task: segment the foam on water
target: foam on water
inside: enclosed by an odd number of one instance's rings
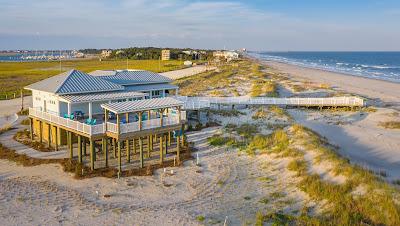
[[[249,55],[260,59],[281,62],[306,67],[319,69],[336,72],[365,77],[396,82],[400,82],[400,52],[250,52]]]

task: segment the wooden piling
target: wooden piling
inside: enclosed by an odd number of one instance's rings
[[[105,167],[108,167],[108,150],[107,145],[108,147],[107,143],[108,143],[106,138],[103,138],[102,141],[102,150],[104,154],[105,163]]]
[[[140,154],[139,152],[140,157],[139,155],[140,163],[140,168],[143,168],[144,167],[143,156],[143,144],[142,137],[139,137],[139,150]]]
[[[81,163],[82,163],[82,136],[80,135],[78,135],[78,162]]]
[[[130,162],[130,142],[128,138],[126,141],[125,148],[126,146],[126,159],[129,164]]]
[[[59,140],[58,137],[59,137],[58,128],[57,126],[54,126],[55,132],[55,138],[54,142],[55,146],[55,151],[58,151],[59,150],[58,147],[59,142],[57,141]]]
[[[160,154],[159,152],[160,156],[160,164],[163,164],[163,157],[164,159],[163,155],[164,157],[163,150],[163,142],[162,135],[160,135],[160,140],[159,138],[160,142],[159,146],[159,150]]]
[[[43,131],[42,128],[43,130],[42,125],[43,127],[42,123],[43,124],[40,120],[39,123],[39,139],[41,144],[43,141]]]
[[[95,157],[94,159],[95,153],[94,146],[94,142],[91,138],[90,140],[90,145],[89,143],[90,149],[89,147],[90,151],[90,156],[91,166],[91,170],[94,170],[95,169],[94,165]]]
[[[122,163],[121,148],[122,143],[121,141],[117,141],[118,147],[118,171],[120,174],[121,176],[122,168]]]
[[[72,132],[68,132],[69,136],[68,137],[69,146],[70,156],[71,161],[73,158],[73,146],[72,139],[73,135]]]
[[[112,144],[113,148],[114,158],[117,158],[116,141],[113,137],[112,140]]]
[[[32,142],[34,138],[33,129],[33,119],[31,118],[29,118],[30,124],[30,138]]]
[[[47,124],[47,134],[48,148],[52,147],[51,146],[51,125],[49,124]]]

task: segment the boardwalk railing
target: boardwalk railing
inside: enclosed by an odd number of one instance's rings
[[[194,109],[209,108],[214,104],[219,105],[219,104],[224,105],[270,105],[293,106],[317,106],[321,107],[328,106],[339,106],[360,107],[364,106],[364,99],[357,97],[339,97],[317,98],[280,98],[258,97],[253,98],[244,96],[242,97],[196,97],[176,96],[175,98],[184,102],[184,109],[188,110],[189,109],[196,110]]]
[[[54,114],[49,113],[39,110],[40,109],[29,108],[29,115],[42,119],[43,119],[54,124],[62,126],[90,135],[92,135],[104,133],[103,124],[93,125],[88,125],[84,123],[64,118],[61,117]]]

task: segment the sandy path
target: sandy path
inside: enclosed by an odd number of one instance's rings
[[[161,73],[160,74],[165,76],[174,80],[190,76],[205,72],[210,70],[214,70],[217,68],[215,67],[201,65],[197,65],[199,66],[195,66],[179,70],[177,70]]]
[[[21,99],[19,98],[15,98],[17,99],[5,100],[1,100],[0,103],[0,117],[11,115],[20,111],[21,107]],[[28,96],[24,97],[24,108],[27,108],[32,106],[32,96]]]
[[[288,73],[291,77],[307,79],[308,80],[319,83],[326,83],[350,93],[354,93],[359,95],[368,97],[372,99],[378,99],[390,105],[394,105],[400,108],[400,83],[395,83],[373,79],[347,75],[343,74],[308,68],[286,64],[275,62],[268,61],[263,63],[285,73]]]
[[[43,159],[59,159],[66,158],[68,157],[68,153],[64,147],[63,149],[65,150],[61,150],[56,152],[41,152],[14,140],[13,138],[16,133],[26,128],[27,128],[27,126],[21,125],[21,121],[26,118],[26,116],[22,116],[18,118],[18,119],[14,124],[12,129],[1,134],[0,137],[0,143],[6,147],[10,149],[14,150],[19,154],[25,154],[31,157]]]
[[[240,155],[235,151],[208,146],[207,138],[217,132],[219,128],[210,128],[202,131],[188,134],[188,140],[194,142],[200,157],[201,167],[196,166],[193,161],[186,162],[184,167],[166,169],[174,171],[174,175],[164,175],[163,170],[158,170],[154,176],[146,177],[132,177],[119,179],[94,178],[83,180],[75,180],[68,174],[63,172],[60,166],[56,164],[44,165],[33,167],[22,167],[8,161],[0,160],[0,221],[6,225],[52,225],[56,224],[67,225],[173,225],[198,225],[197,216],[206,216],[204,223],[221,225],[227,215],[229,225],[242,225],[247,222],[253,222],[257,211],[265,211],[269,209],[298,210],[304,203],[303,197],[297,190],[292,178],[286,171],[285,162],[281,160],[274,160],[264,155],[253,157],[245,155]],[[270,200],[267,204],[259,202],[262,198],[269,197],[272,192],[279,192],[289,195]],[[267,181],[257,180],[261,177],[271,178]],[[103,197],[107,193],[110,197]]]

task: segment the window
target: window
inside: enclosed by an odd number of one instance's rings
[[[160,96],[161,91],[159,90],[155,90],[157,91],[152,91],[152,96]]]
[[[41,98],[39,97],[35,97],[35,100],[40,101],[41,101]]]

